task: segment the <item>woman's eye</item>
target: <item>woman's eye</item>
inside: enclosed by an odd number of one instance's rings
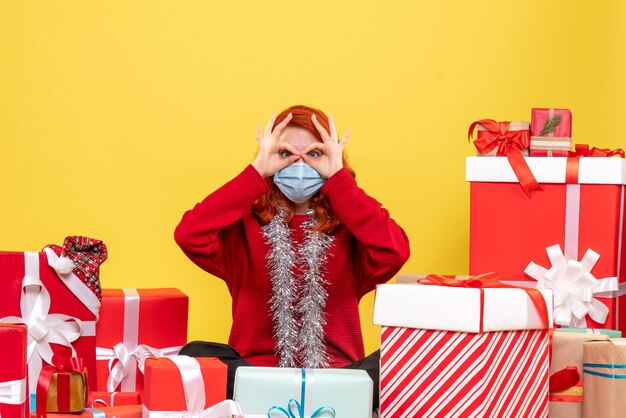
[[[319,157],[322,154],[319,151],[315,150],[308,152],[308,154],[309,156],[315,158]]]
[[[286,150],[282,150],[284,151],[280,151],[279,154],[281,157],[286,158],[290,157],[292,154],[292,153]]]

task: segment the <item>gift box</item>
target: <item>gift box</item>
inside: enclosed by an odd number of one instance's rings
[[[93,391],[89,393],[87,407],[92,408],[110,407],[114,406],[129,405],[141,405],[141,396],[140,392],[115,392]]]
[[[585,388],[583,384],[583,346],[585,342],[596,339],[608,340],[610,336],[602,334],[592,334],[573,332],[565,332],[560,330],[554,332],[552,340],[552,358],[550,367],[551,385],[549,412],[550,418],[583,418],[583,398]],[[575,374],[568,376],[563,374],[569,367]]]
[[[47,418],[142,418],[142,405],[122,405],[120,406],[93,408],[87,408],[79,413],[49,413]],[[29,418],[38,418],[36,413],[31,413]]]
[[[88,386],[87,370],[85,368],[81,359],[62,356],[55,356],[53,359],[54,366],[44,366],[38,379],[36,398],[37,414],[39,418],[45,418],[47,412],[59,412],[68,413],[81,412],[85,407],[87,402]]]
[[[188,309],[188,297],[178,289],[163,288],[161,289],[104,289],[100,317],[97,327],[97,368],[98,374],[96,390],[110,392],[119,391],[141,391],[143,386],[143,364],[146,358],[176,355],[186,343],[187,337]]]
[[[474,278],[465,282],[446,277],[443,285],[405,284],[386,284],[377,286],[374,307],[374,323],[381,326],[380,418],[404,416],[521,416],[546,417],[548,409],[549,327],[552,322],[552,294],[550,290],[488,287],[492,281]]]
[[[533,108],[531,112],[530,155],[547,157],[558,156],[567,156],[572,147],[572,117],[570,109],[538,108]]]
[[[203,357],[194,358],[185,356],[174,356],[167,358],[150,359],[146,361],[143,397],[143,418],[156,418],[166,415],[170,418],[196,416],[201,416],[205,418],[219,418],[231,415],[242,415],[239,406],[232,401],[226,399],[227,366],[217,358]]]
[[[560,332],[566,332],[581,333],[589,335],[587,336],[595,335],[599,335],[601,334],[606,335],[611,338],[622,338],[622,332],[618,330],[605,329],[601,329],[595,328],[596,329],[586,328],[566,328],[562,327],[557,329]]]
[[[291,416],[290,412],[297,417],[326,416],[326,412],[333,414],[328,416],[363,418],[372,417],[372,400],[373,382],[365,370],[273,368],[269,367],[238,367],[236,373],[233,399],[239,403],[245,416],[263,417],[275,414]]]
[[[526,161],[543,189],[528,198],[515,183],[517,179],[505,159],[500,157],[467,157],[466,179],[470,182],[470,248],[469,273],[474,274],[486,271],[496,271],[508,280],[517,281],[525,285],[553,288],[555,295],[555,324],[566,327],[624,329],[626,310],[620,284],[626,280],[626,274],[620,268],[626,261],[622,248],[624,209],[624,185],[626,181],[626,164],[623,158],[582,157],[564,158],[527,157]]]
[[[53,355],[59,350],[70,347],[74,355],[82,358],[86,367],[93,372],[88,375],[95,386],[95,326],[100,306],[100,300],[84,280],[84,275],[73,268],[74,263],[65,264],[65,268],[58,268],[60,261],[68,261],[69,257],[59,257],[52,248],[45,248],[43,252],[0,252],[0,287],[2,291],[0,298],[0,322],[17,322],[29,324],[29,342],[33,350],[28,359],[29,393],[34,397],[38,377],[43,365],[51,363]],[[89,267],[93,276],[97,268],[85,262],[78,268]],[[98,264],[106,259],[105,255],[97,259]],[[97,245],[105,246],[101,242]]]
[[[584,396],[583,411],[585,417],[600,417],[605,418],[626,417],[626,397],[622,395],[626,392],[626,339],[620,339],[605,340],[584,342],[583,351]]]
[[[4,418],[27,418],[29,411],[28,405],[27,374],[27,350],[28,330],[27,326],[19,324],[0,324],[0,415]]]

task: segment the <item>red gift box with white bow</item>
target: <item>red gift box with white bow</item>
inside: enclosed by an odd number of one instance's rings
[[[625,259],[623,246],[626,161],[622,158],[605,158],[620,152],[576,147],[582,156],[545,158],[528,156],[526,162],[543,190],[533,192],[530,199],[522,190],[506,159],[502,157],[467,157],[466,179],[470,182],[470,274],[491,271],[499,272],[503,280],[512,280],[527,286],[553,289],[555,296],[555,325],[582,328],[605,328],[626,330],[626,299],[622,296],[625,289],[626,274],[623,268]]]
[[[27,374],[27,348],[28,330],[25,325],[17,324],[0,324],[0,415],[4,418],[27,418],[29,411],[28,405]]]

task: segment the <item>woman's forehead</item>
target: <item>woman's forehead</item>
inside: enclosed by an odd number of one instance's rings
[[[305,129],[293,126],[287,126],[283,131],[279,137],[279,141],[286,142],[288,143],[298,150],[302,150],[309,146],[313,143],[320,142],[311,132]]]

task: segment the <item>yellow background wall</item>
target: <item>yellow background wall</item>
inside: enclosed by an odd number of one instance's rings
[[[230,298],[223,284],[195,267],[177,248],[172,233],[184,211],[245,167],[254,158],[256,125],[291,104],[304,103],[334,114],[340,133],[353,129],[347,149],[360,185],[385,205],[410,236],[412,255],[403,272],[466,273],[468,261],[468,186],[464,181],[464,157],[475,152],[466,139],[467,126],[476,119],[529,120],[531,107],[570,107],[574,113],[574,140],[604,147],[625,147],[626,127],[621,117],[626,109],[625,4],[619,0],[591,2],[565,0],[491,1],[353,1],[339,2],[263,1],[259,2],[151,1],[1,1],[0,11],[0,248],[6,250],[38,250],[48,243],[61,243],[66,235],[81,234],[104,239],[111,255],[100,271],[104,287],[178,287],[191,296],[189,339],[226,341],[230,324]],[[367,352],[378,348],[377,330],[371,323],[373,297],[369,295],[361,304]]]

